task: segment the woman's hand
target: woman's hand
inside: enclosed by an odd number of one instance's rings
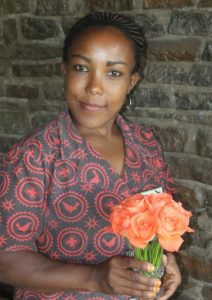
[[[156,294],[159,290],[159,287],[161,283],[160,280],[146,277],[138,272],[131,270],[134,269],[145,271],[152,271],[153,266],[151,264],[140,261],[134,258],[130,257],[115,256],[111,258],[107,261],[101,264],[96,266],[93,279],[96,284],[95,290],[99,292],[103,292],[107,294],[114,295],[128,295],[140,298],[145,300],[150,299],[154,299]]]
[[[180,271],[176,262],[174,255],[170,253],[168,253],[165,258],[164,262],[165,266],[165,274],[162,281],[162,287],[164,291],[163,295],[156,299],[161,300],[166,300],[170,298],[174,293],[181,282],[181,276]]]

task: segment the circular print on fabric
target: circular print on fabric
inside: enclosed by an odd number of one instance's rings
[[[17,185],[15,189],[15,194],[18,201],[23,205],[33,207],[31,206],[38,207],[43,205],[44,185],[42,181],[38,179],[34,178],[25,178],[21,180],[20,180]]]
[[[7,226],[7,231],[10,236],[18,241],[26,241],[31,239],[38,230],[39,226],[39,221],[36,215],[32,213],[28,212],[20,212],[11,216],[8,221]]]
[[[135,146],[130,143],[131,142],[126,141],[125,149],[126,153],[126,163],[132,168],[137,168],[141,166],[141,161],[139,153],[135,150]]]
[[[102,191],[95,196],[95,205],[97,213],[102,217],[104,217],[107,221],[111,212],[111,208],[115,205],[119,204],[120,203],[120,199],[117,194],[116,194],[112,192],[108,192]]]
[[[88,238],[84,232],[84,231],[78,228],[69,227],[64,229],[59,233],[58,238],[57,244],[59,251],[65,255],[66,256],[81,256],[84,250],[87,246],[87,242]]]
[[[24,292],[24,297],[19,299],[28,300],[41,300],[41,298],[37,295],[36,295],[32,292],[28,291],[30,292],[26,291],[28,292]]]
[[[121,250],[124,246],[123,239],[114,233],[105,231],[105,228],[103,228],[95,235],[94,240],[96,250],[102,255],[106,256],[110,256],[120,254]]]
[[[58,149],[60,145],[60,140],[58,136],[59,136],[57,130],[50,127],[46,129],[44,135],[44,139],[45,141],[48,146],[49,147],[54,149]],[[56,125],[57,127],[57,124]]]
[[[151,130],[149,130],[139,127],[137,127],[135,133],[135,137],[139,142],[144,143],[146,144],[144,145],[152,146],[156,146],[157,141],[156,140],[154,134]]]
[[[11,148],[11,149],[3,158],[3,163],[7,165],[8,163],[12,164],[10,163],[14,163],[19,159],[20,153],[20,148],[15,145]]]
[[[77,168],[76,163],[75,163],[68,161],[61,161],[55,164],[54,177],[57,184],[61,186],[65,186],[73,184],[75,182],[77,171],[76,172]]]
[[[86,214],[87,213],[88,205],[84,198],[79,194],[77,193],[72,192],[68,192],[63,194],[58,198],[54,200],[54,207],[57,215],[63,220],[67,222],[76,222],[83,218]]]
[[[8,191],[10,182],[9,177],[6,173],[7,172],[0,171],[0,197],[4,196]]]
[[[87,163],[82,169],[82,175],[81,179],[84,183],[85,182],[92,184],[97,184],[105,186],[108,186],[109,182],[109,179],[107,174],[105,171],[104,166],[103,168],[100,164],[94,163]]]
[[[50,293],[52,294],[44,293],[39,293],[39,296],[40,294],[42,300],[52,299],[53,300],[58,299],[58,297],[62,296],[63,292],[59,292],[55,293]]]
[[[40,251],[46,253],[47,251],[48,253],[51,248],[53,244],[53,238],[51,234],[47,228],[44,228],[44,229],[42,233],[39,237],[37,241],[37,245]]]
[[[30,144],[24,154],[24,163],[27,168],[29,171],[34,173],[39,174],[43,172],[42,163],[42,145],[39,141],[35,140],[31,140],[30,143]]]

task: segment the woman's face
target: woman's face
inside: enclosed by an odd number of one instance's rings
[[[62,71],[65,77],[65,90],[67,102],[73,118],[74,122],[77,127],[83,127],[89,129],[97,129],[112,124],[116,116],[117,112],[119,112],[125,101],[126,96],[138,81],[139,77],[139,73],[132,73],[133,68],[135,63],[134,58],[134,51],[132,46],[128,39],[119,31],[111,27],[106,27],[102,28],[92,27],[80,34],[74,41],[69,53],[69,60],[66,65],[62,64]]]

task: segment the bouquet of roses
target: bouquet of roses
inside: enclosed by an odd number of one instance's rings
[[[183,242],[182,235],[186,232],[194,232],[189,226],[189,220],[192,214],[183,208],[181,203],[175,202],[170,194],[166,193],[159,193],[157,194],[150,194],[144,195],[140,194],[136,194],[126,199],[120,204],[113,207],[109,218],[112,225],[112,231],[127,238],[131,247],[133,247],[134,256],[138,259],[152,263],[154,265],[156,272],[162,263],[163,250],[166,250],[170,252],[178,251]],[[152,275],[148,273],[146,275]]]

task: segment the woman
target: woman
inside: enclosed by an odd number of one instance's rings
[[[105,231],[109,224],[108,219],[110,208],[132,194],[152,189],[161,186],[164,191],[174,193],[173,183],[164,164],[160,147],[151,130],[134,124],[128,124],[119,114],[127,96],[139,80],[143,67],[144,39],[139,29],[133,22],[124,16],[110,13],[94,13],[83,18],[75,24],[66,37],[63,52],[63,62],[61,67],[65,82],[65,95],[68,107],[64,109],[57,119],[49,123],[45,127],[22,140],[3,158],[1,170],[1,183],[0,254],[0,281],[17,287],[14,299],[129,299],[128,295],[142,299],[154,299],[160,289],[161,281],[132,272],[133,268],[152,271],[152,265],[125,256],[127,246],[124,240],[111,232]],[[180,282],[180,274],[173,255],[167,254],[166,272],[163,283],[164,293],[159,300],[166,300],[173,294]]]

